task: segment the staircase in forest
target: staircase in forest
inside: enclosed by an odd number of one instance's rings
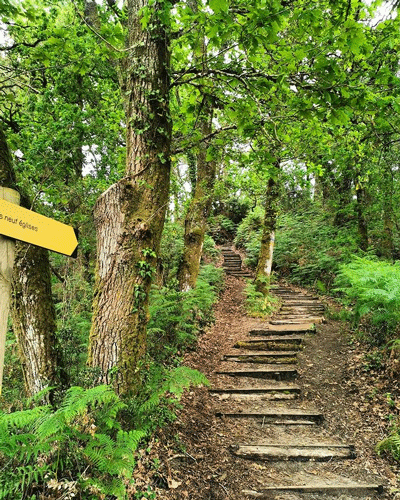
[[[243,475],[243,488],[238,498],[248,499],[252,498],[284,500],[335,498],[345,500],[354,498],[373,499],[384,490],[382,485],[369,480],[369,477],[340,467],[340,463],[351,461],[358,455],[353,443],[342,442],[339,436],[333,436],[323,428],[324,416],[308,401],[302,397],[301,388],[296,382],[299,377],[297,362],[298,353],[303,347],[305,336],[319,334],[315,326],[324,321],[324,307],[318,298],[277,285],[272,292],[281,299],[282,306],[270,321],[257,329],[250,330],[242,340],[236,342],[229,351],[223,354],[220,367],[215,373],[218,377],[210,392],[218,400],[216,414],[231,426],[232,441],[229,448],[233,455],[251,470],[257,469],[256,480],[251,484],[246,484],[247,474]],[[223,249],[227,267],[232,275],[241,268],[241,261],[234,257],[232,249]],[[235,438],[235,432],[241,438]],[[268,467],[263,466],[268,461]]]
[[[253,277],[248,271],[242,269],[242,261],[240,256],[237,252],[233,251],[231,247],[222,247],[221,251],[224,258],[223,267],[226,273],[233,276],[246,278],[247,277]]]

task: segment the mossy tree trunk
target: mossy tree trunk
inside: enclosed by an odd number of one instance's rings
[[[111,187],[98,199],[94,213],[97,236],[97,265],[93,320],[90,338],[88,364],[101,370],[100,383],[113,383],[119,393],[135,393],[140,383],[140,363],[146,353],[146,327],[148,320],[148,297],[161,237],[168,200],[170,176],[171,119],[169,113],[169,71],[170,59],[167,29],[162,20],[165,16],[161,11],[168,8],[168,4],[156,1],[150,8],[145,0],[128,0],[128,45],[131,49],[125,62],[125,77],[121,88],[125,103],[127,134],[127,153],[125,177]],[[141,27],[140,12],[151,11],[151,17],[145,29]]]
[[[265,294],[268,292],[267,284],[271,273],[274,245],[277,216],[277,211],[280,191],[278,178],[270,177],[266,191],[265,202],[265,211],[261,241],[261,245],[257,263],[255,282],[257,289]]]
[[[207,221],[210,211],[213,198],[216,170],[216,161],[207,159],[210,146],[208,142],[204,141],[199,143],[199,149],[196,156],[191,152],[188,154],[189,174],[193,195],[185,219],[184,248],[183,254],[178,271],[179,286],[182,291],[187,291],[195,287],[200,268],[200,264],[203,247]],[[197,121],[200,134],[203,139],[212,133],[213,103],[213,96],[204,93],[200,107],[200,111]],[[200,65],[205,73],[207,69],[207,48],[205,36],[199,35],[198,39],[192,45],[194,65]],[[198,13],[198,0],[188,0],[188,4],[194,13]]]
[[[368,247],[368,225],[367,220],[365,216],[366,200],[366,192],[364,187],[357,183],[356,196],[356,203],[357,201],[356,209],[358,228],[358,243],[361,250],[367,251]]]
[[[56,352],[56,327],[55,312],[52,297],[50,270],[48,252],[41,248],[17,241],[13,274],[11,311],[13,330],[17,338],[19,354],[22,365],[27,396],[31,396],[43,389],[58,384],[58,358]],[[16,181],[10,153],[4,132],[0,126],[0,184],[5,187],[16,188]],[[30,208],[29,200],[21,195],[21,205]]]
[[[48,251],[41,248],[26,244],[17,241],[14,269],[12,309],[12,318],[13,330],[17,338],[20,358],[23,370],[26,392],[30,397],[46,387],[56,385],[60,380],[60,366],[58,353],[56,347],[56,322],[55,311],[52,299],[50,268]]]
[[[382,255],[389,260],[394,260],[394,244],[393,233],[394,225],[393,196],[394,189],[393,172],[389,162],[385,160],[385,166],[382,177],[383,181],[383,224],[383,230],[381,246],[382,248]]]
[[[208,144],[205,142],[200,144],[197,156],[197,176],[194,185],[194,193],[187,213],[185,219],[184,250],[178,272],[178,278],[181,290],[186,291],[195,287],[200,267],[200,263],[204,241],[207,221],[210,211],[213,198],[214,187],[216,172],[216,162],[213,160],[207,160]],[[200,130],[203,137],[209,135],[212,130],[212,123],[213,109],[211,97],[205,96],[203,100],[203,107],[202,116],[200,120]]]

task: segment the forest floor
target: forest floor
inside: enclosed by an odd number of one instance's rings
[[[400,493],[393,492],[398,485],[399,468],[389,457],[376,455],[375,445],[389,433],[391,420],[398,418],[399,411],[396,405],[396,395],[400,393],[398,383],[393,381],[384,369],[374,369],[365,347],[353,339],[346,324],[335,319],[338,306],[329,299],[321,300],[327,308],[326,322],[317,326],[316,334],[307,334],[296,367],[300,375],[296,382],[301,388],[301,397],[292,403],[295,408],[314,408],[324,413],[324,421],[318,432],[319,439],[328,442],[343,442],[355,444],[356,459],[324,463],[312,462],[283,462],[279,464],[244,460],[233,455],[228,447],[235,443],[245,443],[256,434],[258,439],[294,442],[298,439],[294,425],[282,430],[280,426],[263,425],[251,430],[243,419],[228,419],[215,416],[216,411],[225,407],[240,407],[241,401],[233,402],[209,393],[207,387],[194,388],[185,394],[176,421],[160,431],[142,454],[135,474],[138,487],[151,484],[159,499],[166,500],[242,500],[247,497],[242,493],[243,489],[259,489],[264,486],[282,483],[282,478],[294,478],[301,475],[325,480],[339,477],[361,482],[385,484],[385,492],[381,494],[370,494],[361,498],[400,499]],[[185,355],[185,365],[202,371],[209,379],[211,386],[232,385],[230,378],[216,375],[215,371],[220,368],[222,355],[231,350],[234,342],[244,339],[250,330],[265,325],[266,321],[247,316],[244,307],[244,280],[227,276],[225,289],[215,309],[216,322],[199,340],[197,350]],[[294,500],[298,498],[331,498],[331,496],[294,495],[288,493],[270,498]],[[354,497],[346,494],[335,498],[343,500]]]

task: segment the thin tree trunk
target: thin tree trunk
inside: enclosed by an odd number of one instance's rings
[[[187,291],[195,287],[200,268],[200,264],[203,247],[207,221],[210,212],[213,196],[216,173],[216,162],[207,160],[208,143],[203,142],[199,145],[199,149],[196,160],[192,154],[188,154],[189,170],[189,175],[192,187],[193,196],[185,220],[184,249],[178,272],[179,285],[182,291]],[[209,95],[203,95],[198,118],[199,128],[202,138],[210,135],[212,131],[213,105],[213,98]],[[197,40],[192,44],[194,64],[201,64],[204,71],[206,71],[207,48],[205,36],[199,33]],[[188,4],[194,13],[198,13],[198,0],[188,0]]]
[[[365,189],[359,185],[356,191],[356,198],[357,204],[356,208],[358,227],[358,233],[359,247],[365,252],[368,248],[368,228],[367,221],[365,217]]]
[[[197,158],[197,177],[193,197],[185,219],[184,250],[178,272],[178,278],[181,290],[186,291],[195,287],[200,267],[200,263],[204,241],[207,221],[210,211],[212,202],[216,172],[216,162],[213,160],[207,162],[207,155],[208,145],[202,142]],[[210,97],[204,97],[203,106],[203,115],[200,121],[200,129],[203,137],[210,134],[212,130],[212,117],[213,113],[212,104]]]
[[[261,242],[261,245],[259,254],[255,281],[257,289],[267,294],[267,289],[266,285],[271,273],[275,236],[277,217],[277,204],[279,197],[279,184],[274,178],[270,177],[267,188],[265,204],[265,212]]]
[[[17,242],[14,266],[12,287],[13,291],[11,312],[12,318],[13,330],[16,336],[23,370],[27,395],[31,396],[48,386],[57,385],[57,363],[55,334],[56,330],[55,312],[52,297],[51,286],[50,269],[47,250],[20,242]],[[12,161],[4,132],[0,126],[0,182],[3,186],[15,188],[16,184]],[[30,208],[29,200],[22,196],[21,205]]]
[[[129,46],[131,50],[125,63],[127,74],[122,85],[126,113],[127,135],[127,158],[125,178],[112,186],[98,199],[94,212],[97,237],[97,267],[93,322],[90,336],[88,364],[101,370],[100,382],[112,383],[120,393],[133,393],[137,391],[140,380],[140,363],[146,351],[146,327],[148,320],[148,297],[161,237],[168,200],[170,173],[171,120],[169,114],[169,68],[170,64],[169,45],[166,27],[163,23],[161,10],[169,7],[164,2],[155,2],[150,8],[145,0],[128,0]],[[144,9],[151,9],[152,15],[145,30],[141,28],[140,13]]]

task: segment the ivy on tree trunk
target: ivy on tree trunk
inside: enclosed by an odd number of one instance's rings
[[[97,263],[94,311],[89,347],[89,365],[101,369],[100,382],[113,384],[120,393],[135,393],[140,383],[140,363],[146,353],[146,327],[148,320],[148,302],[150,286],[155,268],[168,200],[170,176],[171,121],[169,111],[169,72],[170,60],[168,30],[168,3],[156,2],[149,6],[145,0],[128,0],[128,55],[123,64],[122,85],[127,128],[126,133],[127,151],[125,177],[106,191],[98,200],[94,211],[97,236]]]

